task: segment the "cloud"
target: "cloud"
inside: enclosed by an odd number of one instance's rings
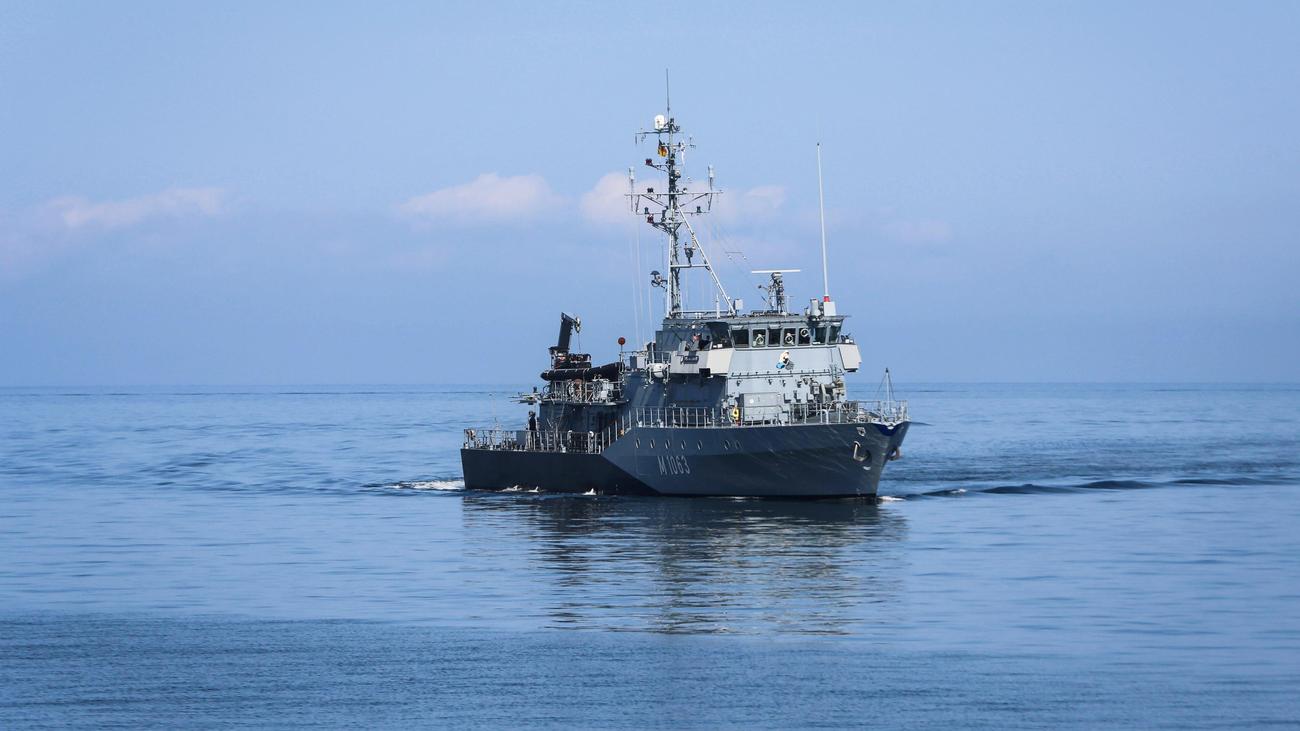
[[[93,245],[108,231],[124,229],[154,221],[213,217],[224,212],[226,195],[219,188],[173,188],[151,194],[119,200],[94,201],[78,196],[59,197],[24,211],[0,211],[0,280],[14,280],[39,270],[48,263]],[[133,236],[130,245],[138,249],[147,238]]]
[[[882,226],[883,232],[891,238],[904,243],[915,244],[939,244],[948,242],[952,237],[952,228],[947,222],[936,220],[898,220],[887,223]]]
[[[592,223],[608,225],[625,224],[634,219],[627,196],[629,192],[628,177],[626,173],[612,172],[601,177],[592,188],[581,196],[579,202],[579,210],[584,219]]]
[[[45,212],[52,215],[62,227],[70,231],[89,229],[112,229],[132,226],[151,219],[191,217],[195,216],[210,217],[222,212],[225,192],[216,188],[173,188],[149,195],[114,201],[95,202],[79,197],[70,196],[52,200],[44,205]]]
[[[727,192],[716,199],[714,209],[722,223],[741,224],[751,221],[771,220],[780,210],[786,201],[786,190],[783,186],[771,185],[765,185]]]
[[[399,206],[399,211],[414,218],[459,223],[499,223],[531,219],[548,213],[565,205],[565,199],[554,192],[544,178],[536,174],[502,177],[494,173],[485,173],[470,182],[441,189],[411,198]]]

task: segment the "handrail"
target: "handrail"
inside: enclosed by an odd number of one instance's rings
[[[611,444],[612,440],[607,432],[543,431],[491,429],[466,429],[463,446],[468,449],[478,449],[544,452],[570,452],[598,454]]]
[[[643,427],[683,429],[788,426],[815,424],[870,423],[893,426],[908,419],[908,401],[876,400],[797,404],[785,404],[775,418],[758,420],[746,419],[741,411],[707,407],[635,407],[620,415],[616,422],[599,431],[465,429],[464,448],[518,451],[600,453],[634,428]]]

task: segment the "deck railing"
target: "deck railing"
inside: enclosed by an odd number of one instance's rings
[[[601,432],[507,430],[501,429],[466,429],[463,447],[470,449],[543,452],[565,452],[599,454],[617,437],[607,429]]]
[[[599,453],[636,427],[672,428],[679,429],[783,426],[817,424],[870,423],[892,425],[908,420],[907,401],[887,401],[877,400],[785,405],[775,418],[758,420],[746,419],[742,411],[703,407],[635,407],[620,415],[615,422],[598,431],[465,429],[464,448],[517,451]]]

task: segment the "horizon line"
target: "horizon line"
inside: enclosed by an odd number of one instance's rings
[[[164,382],[160,383],[58,383],[32,384],[0,384],[0,390],[41,389],[91,389],[222,388],[358,388],[367,387],[398,388],[449,387],[504,387],[515,388],[532,384],[521,382],[260,382],[201,383],[197,382]],[[1222,381],[1190,380],[1103,380],[1091,381],[1069,380],[1018,380],[996,381],[956,380],[904,380],[903,384],[920,385],[970,386],[977,385],[1078,385],[1101,386],[1166,386],[1170,385],[1195,386],[1300,386],[1300,381],[1266,380]]]

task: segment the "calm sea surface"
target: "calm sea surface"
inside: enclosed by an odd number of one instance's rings
[[[0,729],[51,726],[262,726],[841,727],[1300,727],[1300,386],[913,385],[904,389],[915,419],[902,459],[887,468],[880,503],[699,500],[472,493],[461,489],[458,450],[462,426],[522,420],[506,389],[471,387],[0,389]]]

